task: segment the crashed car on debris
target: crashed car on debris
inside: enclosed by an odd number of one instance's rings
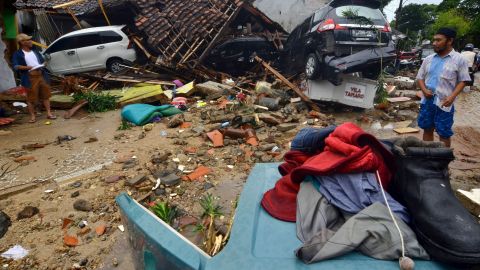
[[[217,45],[210,53],[205,63],[218,71],[224,72],[235,76],[243,74],[255,67],[257,63],[254,59],[255,54],[256,55],[267,61],[277,60],[278,52],[272,42],[268,41],[265,37],[255,36],[242,36],[227,40]]]
[[[391,35],[391,28],[379,9],[380,1],[364,0],[334,0],[313,14],[291,32],[281,56],[281,64],[284,72],[291,74],[304,71],[308,79],[327,79],[337,85],[341,84],[340,74],[347,73],[361,72],[365,78],[376,79],[380,73],[381,69],[396,58],[395,48]]]
[[[118,72],[124,69],[123,65],[133,63],[136,59],[136,52],[125,31],[125,25],[120,26],[116,26],[94,27],[71,32],[59,38],[50,45],[43,53],[45,57],[48,70],[53,73],[60,74],[68,74],[92,71],[97,70],[106,69],[114,73]]]

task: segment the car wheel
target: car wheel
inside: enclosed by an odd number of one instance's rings
[[[320,76],[320,67],[319,62],[317,57],[314,53],[310,53],[312,54],[309,54],[306,60],[305,69],[305,73],[307,78],[311,80],[318,79]]]
[[[112,72],[113,73],[118,73],[124,70],[126,68],[122,66],[124,65],[124,64],[123,60],[116,58],[115,58],[107,61],[107,67],[108,71]]]

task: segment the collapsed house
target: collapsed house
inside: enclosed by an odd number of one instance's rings
[[[274,48],[279,49],[287,33],[279,24],[271,20],[262,12],[254,7],[251,3],[238,0],[194,0],[190,1],[174,0],[122,0],[116,1],[76,0],[72,1],[58,0],[51,1],[17,0],[16,7],[21,10],[28,12],[35,20],[35,35],[48,44],[60,36],[75,29],[112,24],[126,24],[133,35],[139,38],[143,50],[152,56],[150,60],[158,65],[173,69],[192,69],[196,68],[209,57],[211,50],[223,42],[236,37],[256,37],[271,43]]]
[[[190,1],[172,0],[160,1],[138,0],[131,0],[138,8],[140,12],[136,18],[135,28],[140,36],[146,37],[145,41],[158,57],[156,61],[158,64],[173,68],[195,68],[206,59],[213,48],[224,41],[240,36],[254,36],[261,37],[273,43],[278,49],[281,45],[281,40],[285,32],[280,25],[273,22],[261,12],[246,2],[235,0],[196,0]]]

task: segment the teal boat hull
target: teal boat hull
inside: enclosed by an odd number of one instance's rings
[[[208,270],[244,270],[297,269],[301,270],[378,269],[399,269],[398,261],[386,261],[374,259],[355,252],[333,259],[308,265],[296,258],[294,252],[301,244],[296,235],[296,227],[295,223],[284,222],[273,218],[260,207],[260,202],[265,191],[273,187],[280,176],[278,172],[278,164],[271,163],[267,164],[258,164],[253,168],[240,197],[229,242],[217,256],[211,257],[190,242],[123,192],[116,199],[120,209],[133,250],[136,269],[166,269],[170,270],[183,269]],[[437,262],[416,260],[416,269],[452,269]]]

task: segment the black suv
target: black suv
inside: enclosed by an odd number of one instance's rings
[[[373,0],[334,0],[316,12],[293,30],[288,39],[281,57],[281,65],[284,72],[290,74],[304,71],[308,79],[327,79],[338,86],[341,82],[340,73],[348,73],[361,72],[365,78],[377,79],[381,69],[394,60],[396,56],[395,49],[391,36],[391,28],[379,8],[381,2]]]

